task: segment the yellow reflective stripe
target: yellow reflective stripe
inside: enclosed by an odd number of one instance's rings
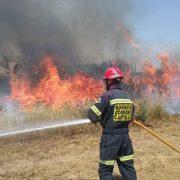
[[[128,103],[133,104],[133,102],[129,99],[112,99],[114,100],[110,100],[110,104],[112,105],[120,103]]]
[[[91,108],[95,114],[97,114],[99,116],[102,114],[94,104]]]
[[[101,163],[107,165],[114,165],[115,161],[116,160],[100,160]]]
[[[123,156],[119,157],[120,161],[125,161],[132,160],[133,159],[133,155],[129,155],[127,156]]]

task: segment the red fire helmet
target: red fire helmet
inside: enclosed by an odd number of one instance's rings
[[[123,78],[123,74],[121,70],[121,69],[116,66],[109,68],[105,71],[103,79],[106,80],[104,79],[109,79],[109,80],[117,78]]]

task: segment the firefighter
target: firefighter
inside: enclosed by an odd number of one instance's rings
[[[107,69],[104,75],[103,79],[107,90],[91,108],[88,112],[88,118],[94,123],[99,122],[103,129],[101,138],[100,143],[100,152],[99,171],[99,176],[100,180],[113,180],[113,173],[114,163],[117,162],[120,173],[123,180],[136,180],[136,173],[133,162],[133,150],[132,143],[129,136],[128,131],[128,124],[132,121],[133,117],[134,109],[133,103],[130,99],[128,93],[121,88],[120,86],[123,75],[122,71],[117,67],[112,67]]]

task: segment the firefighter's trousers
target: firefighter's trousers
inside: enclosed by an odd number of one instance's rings
[[[128,131],[125,127],[121,129],[108,131],[104,131],[100,141],[100,155],[99,170],[99,174],[100,180],[113,180],[113,173],[114,163],[117,162],[120,173],[123,180],[137,180],[136,173],[133,162],[133,150],[132,143],[129,137]]]

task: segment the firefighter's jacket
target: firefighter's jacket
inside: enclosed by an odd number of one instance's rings
[[[99,99],[90,109],[88,113],[88,117],[92,123],[98,122],[100,123],[104,130],[114,130],[122,128],[128,128],[128,124],[129,124],[133,117],[134,109],[133,103],[130,99],[129,95],[126,91],[122,90],[120,86],[113,86],[115,87],[111,87],[109,91],[105,92]]]

